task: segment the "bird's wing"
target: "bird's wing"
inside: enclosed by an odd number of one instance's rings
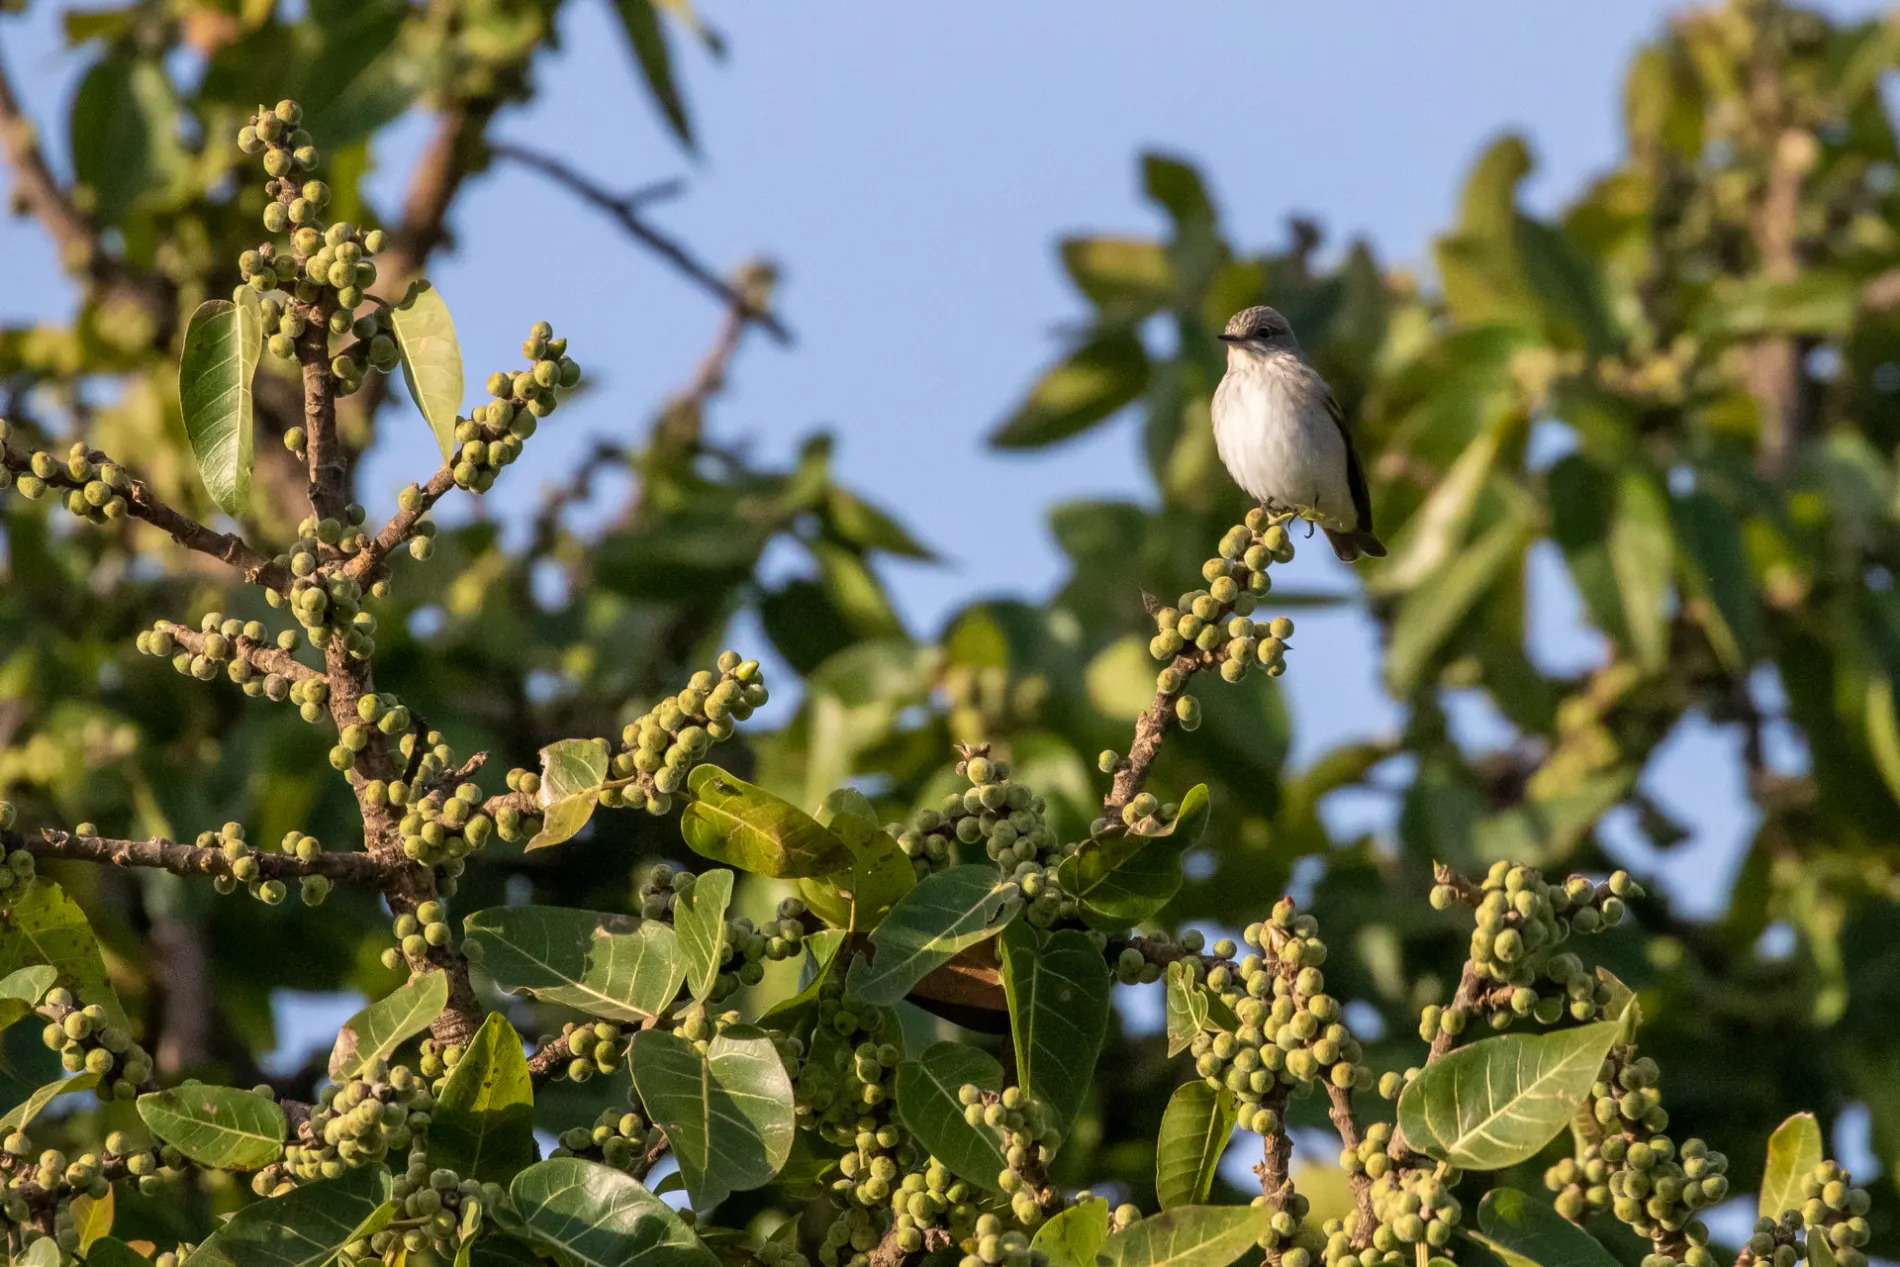
[[[1357,454],[1353,439],[1340,406],[1330,387],[1322,381],[1323,399],[1328,412],[1340,432],[1346,449],[1348,486],[1357,518],[1357,530],[1369,535],[1373,533],[1372,510],[1368,485]]]

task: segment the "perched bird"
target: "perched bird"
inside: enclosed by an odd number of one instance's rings
[[[1228,345],[1228,365],[1212,401],[1212,423],[1219,457],[1237,484],[1271,511],[1296,511],[1322,527],[1340,561],[1350,562],[1362,556],[1384,557],[1387,551],[1375,535],[1368,487],[1339,404],[1327,383],[1306,358],[1286,318],[1269,306],[1254,306],[1234,314],[1219,338]]]

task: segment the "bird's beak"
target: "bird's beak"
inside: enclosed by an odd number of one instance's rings
[[[1217,335],[1217,339],[1225,343],[1234,344],[1241,343],[1246,341],[1246,336],[1226,333]]]

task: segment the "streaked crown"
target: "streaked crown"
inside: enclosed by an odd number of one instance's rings
[[[1291,338],[1292,334],[1290,324],[1283,315],[1270,306],[1258,305],[1239,311],[1230,318],[1223,333],[1223,339],[1228,341],[1245,340],[1257,340],[1268,342]]]

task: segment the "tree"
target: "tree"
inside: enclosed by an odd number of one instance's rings
[[[1506,141],[1481,161],[1429,295],[1356,252],[1322,273],[1308,228],[1280,255],[1237,256],[1191,167],[1156,155],[1144,164],[1169,240],[1081,239],[1063,253],[1098,322],[997,434],[1001,444],[1049,444],[1142,399],[1162,509],[1092,504],[1055,512],[1076,575],[1047,605],[981,603],[922,648],[882,600],[868,556],[922,549],[887,515],[827,479],[821,442],[789,473],[756,472],[707,448],[697,422],[768,279],[730,289],[727,335],[637,455],[637,500],[595,541],[564,531],[555,502],[527,552],[508,553],[486,525],[431,534],[436,499],[486,489],[579,374],[545,327],[466,417],[448,312],[411,271],[389,290],[400,234],[351,223],[344,185],[309,188],[316,106],[255,111],[238,139],[267,165],[266,205],[195,203],[240,267],[204,260],[170,306],[246,284],[153,340],[131,373],[177,381],[193,457],[166,484],[28,422],[8,434],[9,621],[52,663],[30,717],[39,753],[8,834],[8,1014],[46,1022],[8,1029],[10,1232],[27,1261],[133,1261],[101,1229],[244,1262],[291,1234],[347,1258],[877,1260],[948,1250],[979,1261],[1229,1262],[1256,1244],[1285,1267],[1484,1257],[1712,1263],[1701,1211],[1765,1178],[1744,1259],[1860,1261],[1892,1205],[1826,1162],[1816,1119],[1789,1110],[1864,1100],[1890,1153],[1892,1040],[1878,1026],[1895,904],[1879,845],[1892,835],[1891,436],[1880,409],[1891,135],[1873,85],[1892,58],[1890,31],[1754,3],[1685,18],[1635,64],[1629,162],[1553,224],[1515,207],[1525,149]],[[1369,582],[1405,734],[1289,772],[1275,679],[1295,644],[1271,577],[1297,538],[1233,499],[1204,440],[1213,327],[1260,298],[1287,310],[1359,421],[1395,558]],[[1596,825],[1628,805],[1666,842],[1669,826],[1636,783],[1657,742],[1692,707],[1747,727],[1763,832],[1724,921],[1690,925],[1608,863]],[[373,534],[348,497],[354,414],[399,366],[445,460]],[[378,1000],[344,1026],[327,1066],[252,1089],[268,985],[343,981]],[[1613,655],[1579,680],[1540,673],[1522,646],[1526,553],[1551,536]],[[1398,852],[1329,838],[1317,802],[1401,754],[1417,760]],[[778,733],[738,733],[764,692],[757,663],[715,649],[726,618],[746,603],[806,683],[797,718]],[[287,391],[280,432],[305,522],[275,524],[244,497],[250,416]],[[126,949],[162,925],[212,928],[219,961],[153,991]],[[1483,689],[1524,736],[1506,753],[1467,754],[1445,735],[1443,691]],[[1750,679],[1773,664],[1813,755],[1805,776],[1773,769]],[[238,569],[241,586],[113,565],[149,547],[123,520],[141,520]],[[1122,1033],[1110,985],[1167,979],[1166,1039]],[[122,665],[123,684],[72,681],[131,634],[207,688]],[[1246,1206],[1213,1168],[1235,1130],[1260,1135],[1259,1198]],[[810,552],[814,575],[771,589],[751,579],[764,544],[785,533]],[[193,978],[228,1037],[166,1051]],[[1313,1126],[1338,1131],[1343,1178],[1294,1161],[1292,1139]],[[135,275],[86,255],[89,328]],[[1576,448],[1546,470],[1526,457],[1527,430],[1555,417]],[[700,1219],[671,1214],[639,1183],[668,1158]],[[1799,927],[1797,955],[1777,965],[1749,953],[1770,917]],[[26,366],[55,387],[119,368],[105,357]],[[97,1088],[103,1108],[54,1123],[39,1114],[59,1092]],[[52,533],[31,502],[52,497],[103,531]],[[540,604],[527,575],[549,558],[567,569],[568,595]],[[1299,857],[1322,862],[1309,904],[1279,898]],[[185,844],[159,823],[216,821],[215,804],[246,818]],[[1172,360],[1149,354],[1139,331],[1159,313],[1178,327]],[[264,965],[255,948],[288,927],[304,954]],[[214,1233],[210,1214],[239,1206],[233,1171],[262,1198]],[[42,606],[58,570],[104,582]],[[536,160],[637,223],[639,207]],[[227,534],[190,516],[211,503],[246,521]],[[482,747],[516,767],[485,789]],[[1498,1106],[1491,1121],[1469,1115],[1476,1081]]]

